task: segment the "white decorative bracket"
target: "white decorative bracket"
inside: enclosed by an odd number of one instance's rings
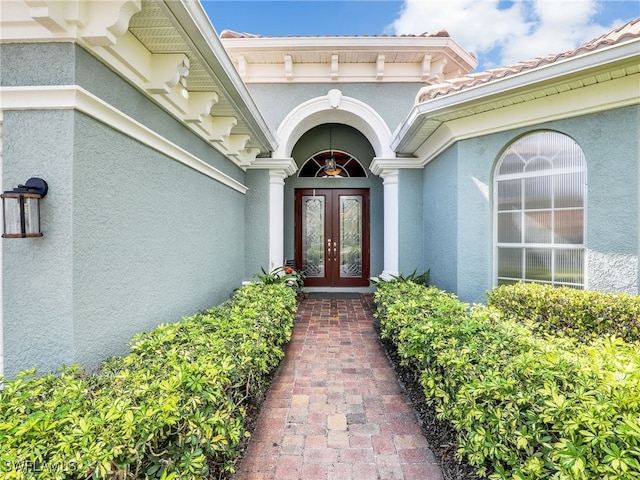
[[[119,1],[96,1],[86,2],[87,13],[86,17],[89,21],[81,31],[80,37],[89,44],[95,46],[112,46],[116,45],[118,37],[122,36],[127,30],[132,16],[142,10],[142,0],[121,0]],[[78,8],[83,8],[84,4]]]
[[[225,142],[230,135],[231,131],[237,124],[237,119],[234,117],[213,117],[211,120],[211,134],[209,138],[210,141],[221,144]]]
[[[168,95],[171,91],[178,83],[180,79],[180,69],[186,57],[184,54],[153,54],[151,57],[151,80],[147,87],[147,91],[152,94]]]
[[[331,80],[336,81],[338,78],[338,60],[339,56],[336,54],[332,54],[331,57]]]
[[[225,146],[228,150],[229,154],[235,156],[239,155],[241,151],[245,149],[247,144],[250,140],[250,136],[245,134],[231,134],[226,138]]]
[[[30,18],[55,35],[71,35],[76,36],[91,46],[101,46],[106,47],[116,45],[118,38],[126,33],[132,16],[141,11],[142,7],[142,0],[79,1],[41,0],[25,0]]]
[[[63,33],[67,31],[69,27],[69,21],[67,10],[68,5],[62,2],[51,3],[44,0],[26,0],[29,10],[29,16],[52,33]]]
[[[188,111],[185,117],[185,122],[195,124],[202,124],[211,114],[212,108],[218,103],[219,99],[217,92],[194,92],[189,94]]]
[[[444,81],[444,69],[447,64],[447,59],[443,57],[431,63],[431,68],[429,77],[427,80],[431,83],[440,83]]]
[[[239,166],[245,168],[251,165],[255,160],[257,156],[260,152],[260,148],[245,148],[237,153],[229,155],[234,158],[235,158]]]
[[[290,55],[286,55],[284,57],[284,61],[285,77],[288,81],[293,79],[293,63],[292,56]]]
[[[239,55],[237,59],[237,68],[239,73],[242,78],[246,78],[247,74],[247,64],[246,57],[243,55]]]
[[[377,68],[376,75],[376,80],[382,80],[384,76],[385,60],[385,55],[380,53],[377,57],[376,68]]]
[[[428,80],[431,74],[431,64],[432,56],[428,54],[426,54],[423,59],[422,66],[422,72],[421,79],[424,80]]]

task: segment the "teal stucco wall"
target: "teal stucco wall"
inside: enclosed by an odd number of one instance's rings
[[[639,189],[640,147],[640,106],[633,106],[579,118],[567,124],[565,132],[574,138],[583,150],[587,164],[587,226],[586,239],[588,263],[587,268],[588,289],[638,293],[638,267],[640,220]]]
[[[482,302],[486,300],[485,292],[493,287],[493,170],[503,150],[523,134],[543,129],[554,130],[572,137],[583,150],[587,164],[587,216],[585,240],[587,255],[587,272],[586,289],[638,294],[639,208],[639,150],[637,133],[639,128],[640,107],[632,106],[605,112],[577,117],[460,141],[426,165],[423,173],[425,263],[431,270],[431,280],[435,285],[458,294],[465,302]]]
[[[3,111],[3,190],[9,190],[33,176],[47,179],[50,193],[41,200],[41,227],[45,237],[30,239],[3,239],[3,347],[5,376],[12,377],[19,370],[35,367],[49,370],[74,361],[73,328],[73,208],[71,200],[73,195],[73,158],[74,114],[70,111]]]
[[[423,217],[424,213],[422,170],[406,169],[399,172],[399,207],[398,218],[399,246],[398,251],[399,255],[398,262],[399,273],[407,275],[415,271],[419,275],[430,269],[425,263]]]
[[[426,269],[430,270],[429,283],[442,289],[453,292],[457,292],[458,274],[457,238],[458,204],[457,146],[453,146],[426,166],[423,173],[423,195],[424,203],[422,224],[424,240],[424,260]]]
[[[416,95],[424,84],[420,83],[343,83],[339,84],[327,83],[316,83],[302,84],[251,84],[247,86],[253,98],[270,125],[276,130],[288,113],[299,105],[313,98],[326,96],[331,89],[339,89],[343,95],[364,102],[375,110],[384,120],[392,132],[403,121],[414,104]]]
[[[246,230],[245,243],[245,280],[255,280],[254,275],[262,270],[269,271],[269,237],[270,193],[270,176],[268,170],[248,170],[246,176],[246,185],[249,189],[246,195],[246,204],[244,221]]]
[[[4,373],[9,378],[27,367],[47,371],[64,364],[79,363],[90,370],[108,355],[127,353],[130,336],[225,301],[245,278],[245,195],[199,173],[103,123],[74,110],[3,111],[3,189],[10,189],[32,176],[40,176],[49,182],[49,194],[42,200],[43,237],[35,240],[3,240],[4,317]],[[9,64],[13,70],[2,75],[3,85],[77,84],[162,136],[239,181],[245,182],[245,173],[79,47],[70,44],[2,45],[2,70]]]

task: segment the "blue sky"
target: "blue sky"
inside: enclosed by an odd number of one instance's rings
[[[226,29],[268,36],[381,35],[417,34],[444,29],[466,49],[475,53],[480,64],[477,70],[492,68],[553,53],[562,53],[640,16],[640,2],[636,0],[201,0],[204,7],[218,34]]]

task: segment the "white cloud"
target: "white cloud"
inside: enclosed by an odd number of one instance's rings
[[[396,34],[417,34],[445,29],[465,49],[477,54],[482,69],[505,65],[553,53],[562,53],[604,33],[618,25],[604,26],[595,22],[603,0],[518,0],[510,1],[488,0],[406,0],[400,15],[389,27],[390,32]]]

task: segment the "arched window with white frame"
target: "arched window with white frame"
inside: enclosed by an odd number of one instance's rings
[[[494,275],[497,285],[514,283],[520,281],[570,286],[576,288],[585,288],[586,167],[586,161],[582,149],[571,137],[554,131],[540,131],[523,136],[510,145],[501,156],[496,166],[493,185],[494,205]]]
[[[298,177],[337,178],[367,177],[366,169],[362,165],[359,160],[352,155],[344,151],[331,149],[331,150],[322,151],[315,154],[305,161],[299,170]],[[333,166],[329,169],[327,165],[327,158],[331,158],[333,162]]]

